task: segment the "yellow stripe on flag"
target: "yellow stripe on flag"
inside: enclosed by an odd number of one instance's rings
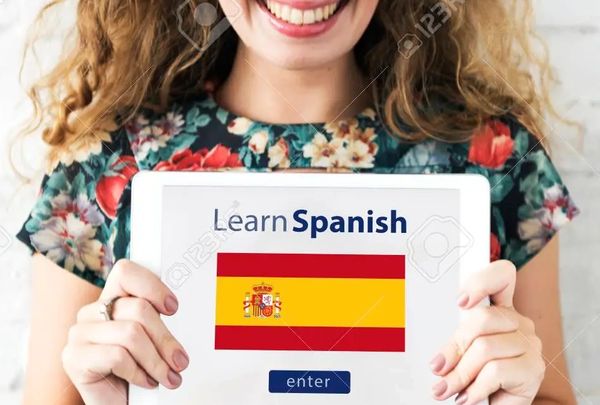
[[[276,278],[232,277],[217,277],[217,303],[216,324],[226,326],[319,326],[342,327],[405,327],[405,279],[380,279],[320,278],[298,278],[286,277]],[[266,318],[244,317],[243,302],[247,293],[253,295],[253,286],[265,283],[273,287],[272,294],[279,293],[281,304],[281,318],[270,317]]]

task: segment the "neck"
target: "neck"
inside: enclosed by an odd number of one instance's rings
[[[354,116],[362,111],[371,104],[370,89],[367,89],[368,84],[355,62],[354,56],[350,53],[326,65],[304,70],[292,70],[273,65],[241,44],[237,51],[231,74],[218,90],[216,96],[220,105],[236,114],[259,121],[271,123],[296,123],[329,122]]]

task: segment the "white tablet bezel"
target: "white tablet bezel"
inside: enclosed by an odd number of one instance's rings
[[[205,172],[153,172],[143,171],[134,176],[132,186],[130,256],[131,260],[158,273],[161,266],[162,240],[162,192],[166,186],[228,186],[261,187],[364,188],[447,189],[458,190],[460,201],[460,225],[468,231],[472,245],[460,259],[461,280],[470,273],[484,268],[489,262],[490,240],[489,228],[490,220],[490,182],[483,176],[475,174],[367,174],[341,173],[291,173]],[[158,405],[158,390],[130,390],[129,396],[131,403]]]

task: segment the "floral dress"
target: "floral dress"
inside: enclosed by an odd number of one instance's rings
[[[260,171],[313,168],[361,173],[478,173],[488,178],[491,185],[491,260],[506,258],[521,268],[545,245],[561,226],[570,221],[578,212],[556,169],[538,140],[512,117],[500,117],[491,120],[473,136],[470,142],[448,143],[432,140],[414,143],[404,141],[390,134],[372,109],[367,109],[352,119],[331,123],[276,125],[257,122],[234,114],[218,106],[213,98],[206,94],[184,103],[175,104],[165,113],[141,112],[133,119],[110,133],[101,133],[81,144],[73,144],[43,179],[39,198],[17,237],[34,251],[43,254],[58,265],[102,288],[115,261],[129,256],[131,178],[140,170],[167,171],[192,171],[215,170]]]

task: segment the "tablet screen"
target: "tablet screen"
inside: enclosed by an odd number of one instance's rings
[[[159,389],[160,403],[221,404],[364,404],[374,401],[379,404],[433,403],[429,393],[435,380],[427,363],[456,328],[459,314],[454,306],[459,280],[458,260],[472,246],[472,234],[461,226],[459,189],[341,187],[337,188],[310,187],[210,186],[169,185],[162,188],[161,273],[165,282],[175,291],[181,304],[178,313],[165,321],[187,350],[191,359],[182,387],[174,391]]]

